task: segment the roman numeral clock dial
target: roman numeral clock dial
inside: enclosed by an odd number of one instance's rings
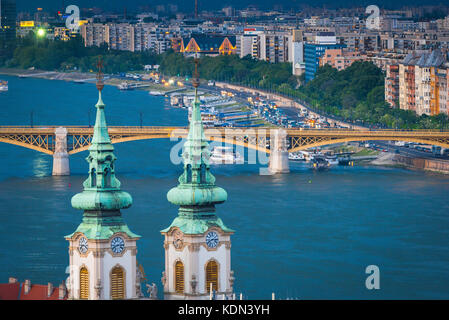
[[[219,238],[217,233],[213,231],[210,231],[206,236],[206,243],[209,248],[216,248],[219,242]]]
[[[88,243],[86,238],[84,237],[82,237],[79,241],[79,249],[80,253],[84,254],[85,253],[87,252],[88,248]]]
[[[111,244],[111,251],[112,249],[113,253],[118,254],[122,253],[124,249],[124,244],[125,246],[124,240],[120,237],[116,237],[112,239]]]

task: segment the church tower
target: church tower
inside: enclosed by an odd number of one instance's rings
[[[104,104],[101,95],[104,84],[101,70],[102,66],[100,61],[97,85],[99,93],[99,99],[96,105],[97,110],[93,136],[89,150],[89,155],[86,159],[89,164],[89,176],[83,183],[84,191],[75,195],[71,201],[73,207],[84,211],[82,222],[78,227],[75,232],[65,237],[69,241],[70,275],[67,283],[70,291],[70,298],[75,299],[105,300],[114,299],[128,299],[137,298],[140,294],[140,288],[136,274],[136,241],[141,237],[131,232],[123,219],[120,210],[130,207],[133,201],[129,194],[120,190],[120,182],[115,176],[115,160],[114,149],[109,136],[105,118]]]
[[[215,205],[222,203],[228,198],[225,190],[215,185],[215,178],[210,171],[209,160],[210,153],[205,135],[201,117],[198,89],[199,83],[197,71],[198,60],[196,59],[194,84],[195,90],[195,99],[193,104],[189,130],[183,153],[184,171],[178,180],[180,184],[168,192],[167,198],[171,203],[180,206],[178,215],[173,221],[169,227],[160,231],[165,238],[164,244],[165,254],[165,268],[162,279],[165,299],[188,299],[197,300],[210,298],[211,290],[221,299],[223,295],[230,298],[233,292],[233,286],[234,278],[231,269],[231,245],[230,236],[235,232],[225,226],[221,219],[215,214]]]

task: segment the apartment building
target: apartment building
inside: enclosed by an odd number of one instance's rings
[[[315,77],[315,74],[319,67],[320,61],[320,57],[322,57],[328,49],[338,49],[343,48],[346,46],[336,43],[336,38],[335,33],[331,32],[319,32],[315,37],[315,41],[312,43],[305,43],[304,51],[305,63],[305,81],[307,82],[311,80]]]
[[[267,61],[271,63],[288,62],[292,62],[293,58],[293,51],[292,44],[293,36],[291,31],[282,31],[264,30],[264,28],[258,27],[252,28],[245,28],[243,35],[237,36],[236,47],[236,51],[239,56],[242,57],[249,55],[256,59]]]
[[[14,40],[16,36],[16,15],[17,17],[16,8],[16,1],[12,0],[0,0],[0,39],[8,41]]]
[[[109,48],[113,50],[133,51],[141,51],[138,49],[136,50],[135,27],[132,25],[124,23],[126,24],[114,24],[108,25],[109,33]]]
[[[97,23],[90,23],[81,26],[80,31],[82,37],[84,41],[86,47],[93,46],[100,46],[105,43],[109,45],[110,40],[109,33],[109,25]]]
[[[292,49],[291,51],[292,55],[292,74],[298,76],[299,76],[305,72],[304,49],[304,35],[303,31],[299,30],[293,30]]]
[[[259,36],[260,48],[260,54],[259,59],[267,61],[271,63],[288,62],[292,62],[291,52],[292,54],[292,34],[287,32],[265,32]]]
[[[399,107],[399,65],[395,64],[391,64],[386,67],[385,90],[385,100],[393,107]]]
[[[363,60],[365,56],[361,55],[359,51],[351,51],[344,48],[339,48],[335,49],[326,49],[323,55],[319,59],[320,66],[323,66],[327,64],[340,71],[345,69],[350,66],[354,62],[359,60]]]
[[[395,85],[395,80],[399,87],[399,106],[401,109],[414,111],[419,115],[436,115],[440,113],[449,114],[448,97],[448,85],[449,65],[447,61],[447,57],[439,50],[435,50],[429,53],[410,53],[398,64],[399,72],[399,76],[397,80],[387,76],[386,81],[386,98],[388,94],[387,89]],[[395,98],[393,94],[390,100]]]
[[[254,59],[259,59],[260,46],[259,43],[259,35],[264,34],[264,29],[260,27],[253,27],[251,28],[245,28],[243,34],[236,37],[236,51],[238,55],[242,58],[250,54]]]
[[[362,32],[360,31],[355,31],[351,32],[339,32],[336,37],[336,43],[344,45],[347,48],[352,51],[359,51],[364,52],[375,51],[379,50],[381,42],[380,41],[380,37],[377,32],[367,31]]]
[[[133,51],[153,50],[158,53],[162,53],[171,48],[172,38],[179,35],[161,29],[150,23],[143,23],[135,24],[121,23],[117,24],[113,23],[105,24],[90,23],[81,26],[81,34],[85,42],[85,46],[99,46],[106,43],[110,49],[116,50]]]

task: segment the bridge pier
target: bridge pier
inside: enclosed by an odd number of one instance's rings
[[[287,146],[286,135],[287,137],[286,130],[281,129],[271,131],[270,139],[271,143],[270,151],[269,164],[269,169],[270,173],[274,174],[283,173],[288,173],[290,172],[289,168],[289,164]]]
[[[53,165],[52,176],[59,176],[70,175],[69,159],[69,155],[67,151],[67,129],[63,127],[58,127],[55,131],[55,151],[53,155]]]

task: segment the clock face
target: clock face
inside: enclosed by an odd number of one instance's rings
[[[122,252],[123,252],[125,244],[123,239],[120,237],[116,237],[112,239],[111,244],[111,248],[114,253],[118,254]]]
[[[212,231],[206,235],[206,243],[208,247],[212,248],[216,248],[218,244],[219,240],[218,234],[216,232]]]
[[[84,237],[82,237],[79,241],[79,251],[83,254],[87,252],[88,248],[88,243],[86,238]]]

